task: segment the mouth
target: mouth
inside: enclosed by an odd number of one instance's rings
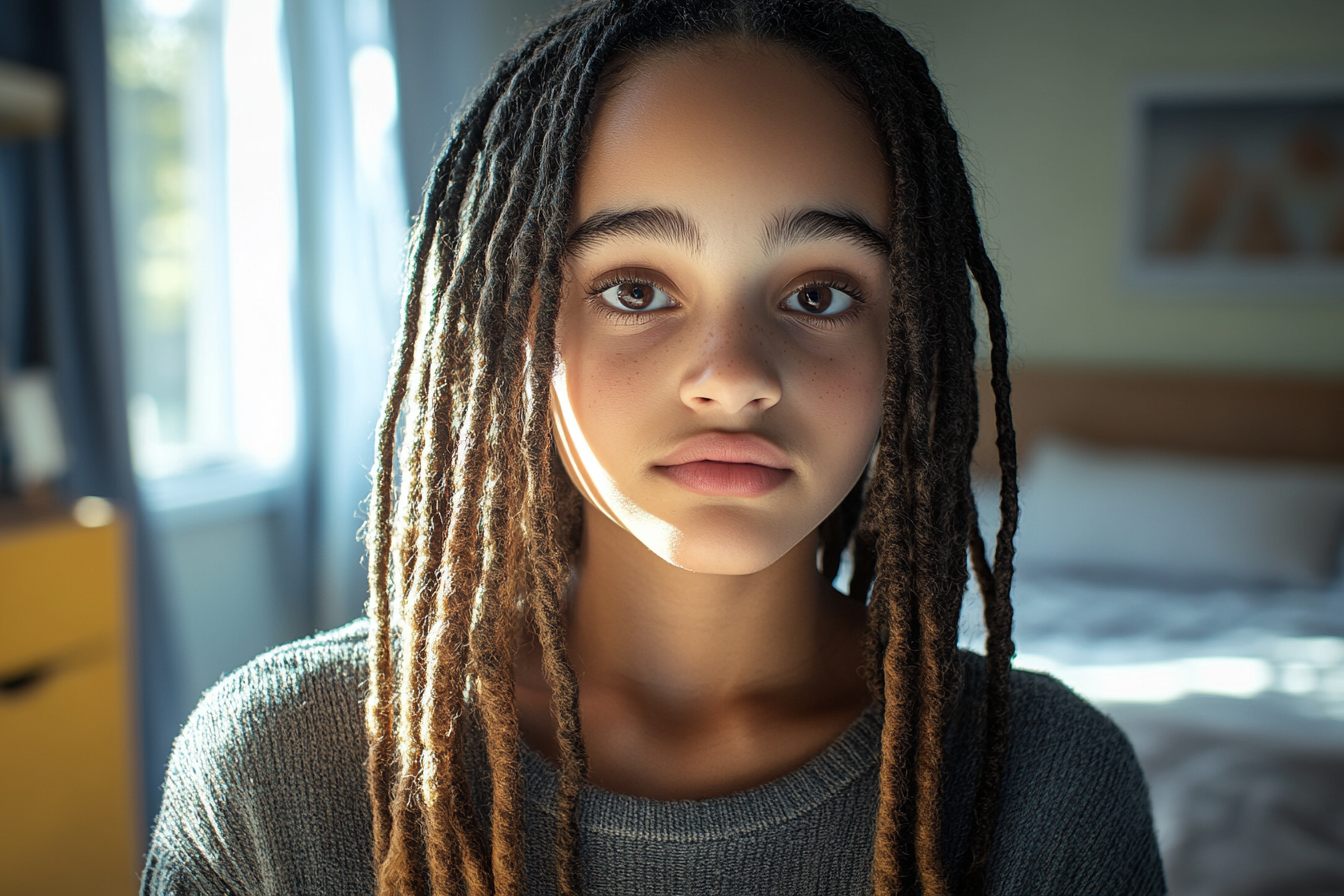
[[[656,471],[689,491],[703,495],[745,497],[763,496],[781,485],[791,474],[787,455],[767,439],[748,433],[719,433],[698,435],[684,442],[654,466]]]

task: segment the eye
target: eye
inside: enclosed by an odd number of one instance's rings
[[[786,309],[818,317],[838,315],[848,310],[853,305],[855,297],[839,289],[825,284],[810,284],[802,287],[786,297],[783,304]]]
[[[607,287],[600,292],[600,298],[609,307],[619,312],[630,313],[652,311],[672,307],[674,303],[668,293],[648,282],[636,280],[622,280]]]

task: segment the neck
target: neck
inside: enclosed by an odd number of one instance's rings
[[[784,700],[795,704],[800,696],[833,690],[838,677],[852,681],[863,620],[863,607],[831,589],[816,570],[816,536],[806,538],[769,567],[748,575],[713,575],[693,573],[670,565],[601,513],[587,507],[584,539],[579,558],[579,573],[571,601],[568,631],[571,654],[586,693],[596,689],[652,709],[711,712],[731,706]]]

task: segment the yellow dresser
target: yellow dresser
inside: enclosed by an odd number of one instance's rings
[[[84,526],[65,514],[0,521],[0,896],[127,896],[136,892],[140,861],[138,791],[134,769],[135,728],[133,722],[125,532],[120,522],[107,512],[83,515]]]

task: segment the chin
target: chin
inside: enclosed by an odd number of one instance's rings
[[[661,521],[653,532],[634,532],[638,538],[657,555],[670,564],[687,571],[709,575],[749,575],[768,568],[798,544],[811,530],[794,531],[795,527],[772,526],[763,521],[746,519],[736,513],[715,514],[688,521],[683,525]]]

